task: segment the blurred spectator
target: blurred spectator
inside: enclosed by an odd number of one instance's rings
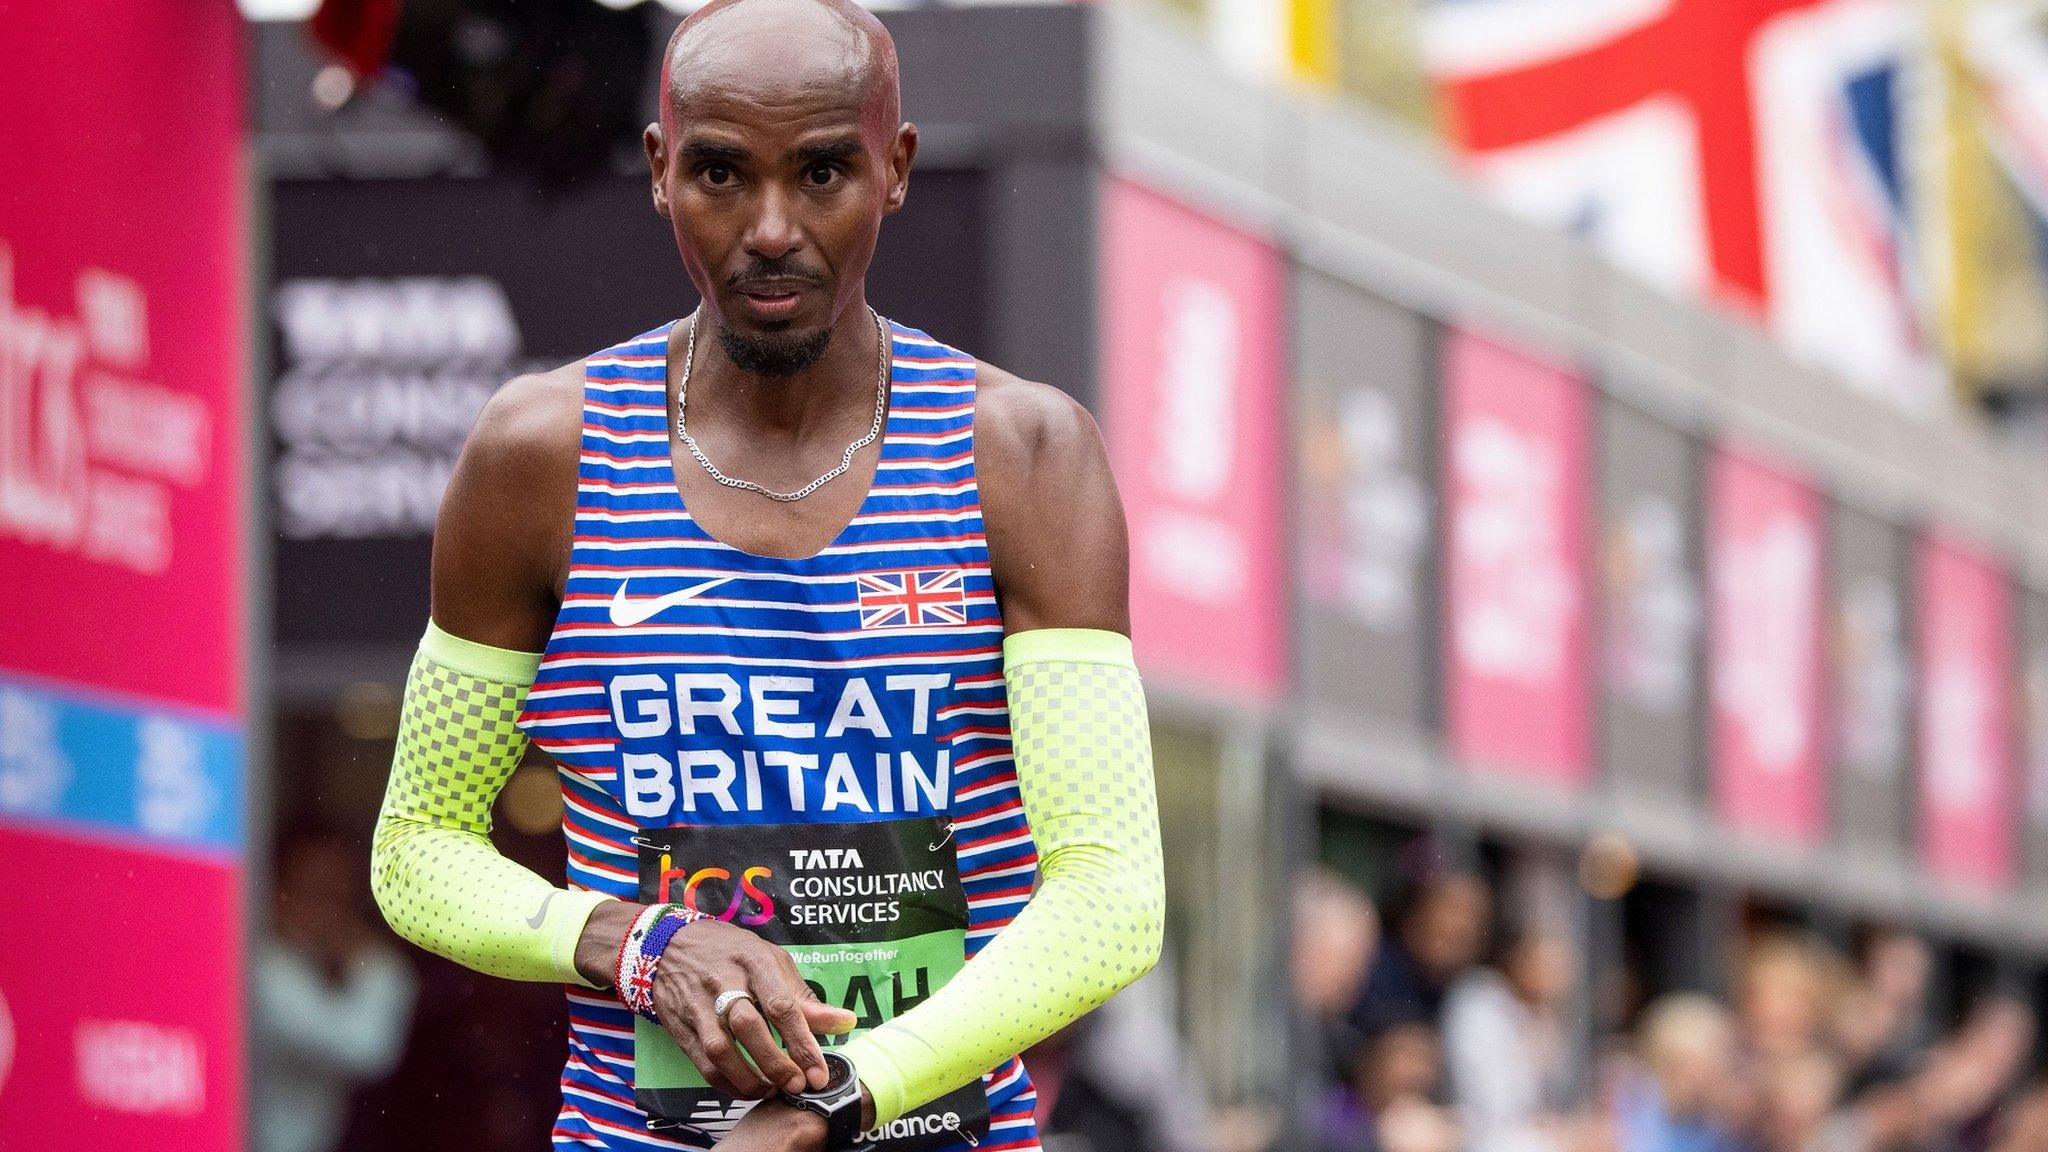
[[[1356,887],[1326,869],[1310,871],[1293,890],[1290,954],[1292,985],[1313,1037],[1315,1052],[1311,1066],[1318,1081],[1302,1093],[1308,1114],[1303,1118],[1317,1147],[1325,1152],[1367,1152],[1372,1142],[1370,1117],[1351,1083],[1364,1057],[1365,1041],[1350,1016],[1379,942],[1379,920],[1373,905]]]
[[[355,1088],[389,1075],[401,1056],[417,988],[411,968],[389,943],[385,931],[364,912],[367,894],[361,851],[335,835],[320,833],[294,838],[282,847],[272,910],[271,936],[256,946],[252,964],[253,1040],[265,1074],[256,1079],[253,1106],[254,1147],[260,1152],[329,1152],[340,1138]]]
[[[1926,998],[1933,964],[1930,948],[1921,939],[1908,933],[1888,930],[1873,935],[1864,945],[1861,969],[1855,985],[1841,998],[1832,1032],[1849,1071],[1844,1095],[1853,1099],[1875,1086],[1902,1081],[1918,1069],[1927,1043],[1925,1031]]]
[[[1373,1038],[1363,1054],[1354,1087],[1369,1109],[1380,1111],[1400,1101],[1411,1099],[1429,1100],[1435,1096],[1441,1084],[1441,1050],[1434,1030],[1420,1023],[1407,1023],[1390,1027]]]
[[[1774,1146],[1773,1126],[1781,1119],[1772,1115],[1781,1095],[1797,1093],[1790,1085],[1815,1079],[1814,1065],[1851,979],[1840,956],[1813,938],[1795,932],[1767,935],[1749,949],[1740,967],[1735,995],[1738,1043],[1734,1067],[1722,1093],[1720,1116],[1748,1146],[1768,1149]]]
[[[1454,1152],[1462,1146],[1458,1127],[1451,1114],[1433,1101],[1441,1087],[1441,1054],[1435,1030],[1419,1021],[1391,1025],[1374,1035],[1367,1043],[1356,1071],[1348,1128],[1327,1134],[1338,1138],[1325,1144],[1353,1152]]]
[[[1319,869],[1309,872],[1293,890],[1294,938],[1290,953],[1293,983],[1298,1001],[1315,1030],[1324,1080],[1333,1083],[1348,1083],[1365,1040],[1349,1016],[1379,942],[1379,918],[1373,905],[1360,890],[1328,870]]]
[[[1923,1055],[1898,1062],[1880,1076],[1867,1076],[1859,1087],[1843,1071],[1858,1051],[1845,1043],[1840,1058],[1819,1050],[1781,1062],[1772,1069],[1765,1098],[1762,1146],[1766,1152],[1987,1152],[1998,1144],[1999,1105],[2023,1068],[2034,1041],[2034,1022],[2026,1006],[1998,996],[1978,1001],[1954,1033],[1928,1047]],[[1923,981],[1893,983],[1887,996],[1895,1004],[1901,991],[1924,995]],[[1867,962],[1865,980],[1851,996],[1859,1000],[1875,995]],[[1918,1025],[1892,1020],[1894,1035],[1917,1033]],[[1823,1119],[1822,1100],[1841,1100],[1841,1106]],[[1851,1029],[1850,1039],[1866,1041],[1871,1029]]]
[[[2000,995],[1977,1002],[1954,1034],[1933,1047],[1913,1087],[1914,1114],[1920,1125],[1908,1135],[1917,1146],[1944,1152],[1985,1152],[1994,1144],[1994,1112],[2024,1067],[2035,1040],[2035,1020],[2026,1005]]]
[[[1454,985],[1445,1003],[1444,1042],[1452,1097],[1466,1131],[1469,1152],[1554,1152],[1559,1148],[1573,1104],[1574,1075],[1565,1013],[1580,978],[1580,961],[1571,943],[1559,933],[1524,927],[1511,936],[1502,950],[1499,969],[1476,968]]]
[[[1736,1002],[1745,1049],[1751,1056],[1767,1062],[1805,1056],[1821,1041],[1823,1026],[1833,1018],[1834,1010],[1848,980],[1838,956],[1803,936],[1783,935],[1766,938],[1750,950],[1739,977]]]
[[[1840,1061],[1832,1054],[1816,1048],[1788,1058],[1771,1068],[1764,1084],[1760,1146],[1763,1152],[1853,1152],[1862,1146],[1861,1134],[1830,1121],[1836,1117],[1835,1106],[1841,1094],[1843,1079]]]
[[[1353,1024],[1368,1039],[1391,1028],[1417,1023],[1433,1029],[1440,1022],[1443,1002],[1450,986],[1481,957],[1493,905],[1490,889],[1480,875],[1449,867],[1423,878],[1396,919],[1396,931],[1380,945],[1370,965],[1363,990],[1350,1016]]]
[[[1621,1152],[1739,1152],[1741,1146],[1719,1111],[1720,1095],[1734,1067],[1736,1036],[1729,1012],[1710,998],[1692,993],[1676,993],[1656,1001],[1646,1010],[1640,1030],[1639,1065],[1626,1074],[1615,1099],[1615,1119]]]

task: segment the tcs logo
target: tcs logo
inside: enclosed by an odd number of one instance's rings
[[[743,868],[736,884],[731,869],[715,866],[692,869],[676,867],[670,853],[661,854],[657,898],[662,902],[680,903],[686,908],[721,920],[757,927],[774,919],[776,907],[772,897],[756,885],[773,875],[771,868],[759,865]],[[725,900],[723,908],[717,903],[722,896]]]

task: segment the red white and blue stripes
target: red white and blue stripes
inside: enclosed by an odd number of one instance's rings
[[[981,519],[973,456],[974,360],[915,331],[892,324],[890,401],[875,480],[853,521],[818,555],[794,561],[745,553],[712,539],[688,513],[675,485],[666,392],[667,325],[587,360],[575,538],[564,601],[519,726],[560,765],[570,885],[631,899],[637,894],[635,832],[684,823],[790,823],[939,815],[951,821],[969,913],[966,955],[973,956],[1020,911],[1035,882],[1037,859],[1013,772],[1001,649],[1003,636]],[[555,1144],[610,1149],[682,1146],[648,1130],[633,1097],[632,1016],[615,997],[569,989],[570,1037]],[[987,1077],[991,1130],[976,1152],[1035,1149],[1034,1091],[1014,1058]]]

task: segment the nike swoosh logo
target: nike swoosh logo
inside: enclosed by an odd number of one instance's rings
[[[729,576],[710,580],[657,597],[641,600],[629,600],[626,595],[628,581],[620,583],[609,606],[609,620],[616,627],[629,627],[639,624],[672,607],[685,602],[710,589],[728,582],[735,578]]]
[[[544,899],[540,908],[527,922],[530,927],[538,929],[542,924],[548,907],[556,893],[551,893]]]

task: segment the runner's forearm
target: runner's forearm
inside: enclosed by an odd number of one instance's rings
[[[1057,629],[1014,634],[1005,644],[1010,719],[1019,789],[1040,857],[1041,885],[1022,912],[949,982],[904,1015],[848,1043],[845,1049],[873,1098],[876,1123],[885,1123],[970,1081],[1071,1023],[1151,968],[1159,955],[1165,901],[1146,708],[1127,639],[1105,631]]]
[[[615,977],[615,968],[622,942],[644,905],[615,899],[598,904],[590,913],[575,949],[574,962],[584,981],[594,987],[609,987]]]
[[[539,657],[460,640],[430,623],[408,678],[393,769],[372,846],[372,887],[379,905],[394,931],[422,947],[488,974],[511,979],[603,985],[578,969],[578,944],[593,910],[610,899],[596,892],[558,889],[538,875],[501,855],[489,840],[492,803],[522,757],[528,741],[515,725]]]

